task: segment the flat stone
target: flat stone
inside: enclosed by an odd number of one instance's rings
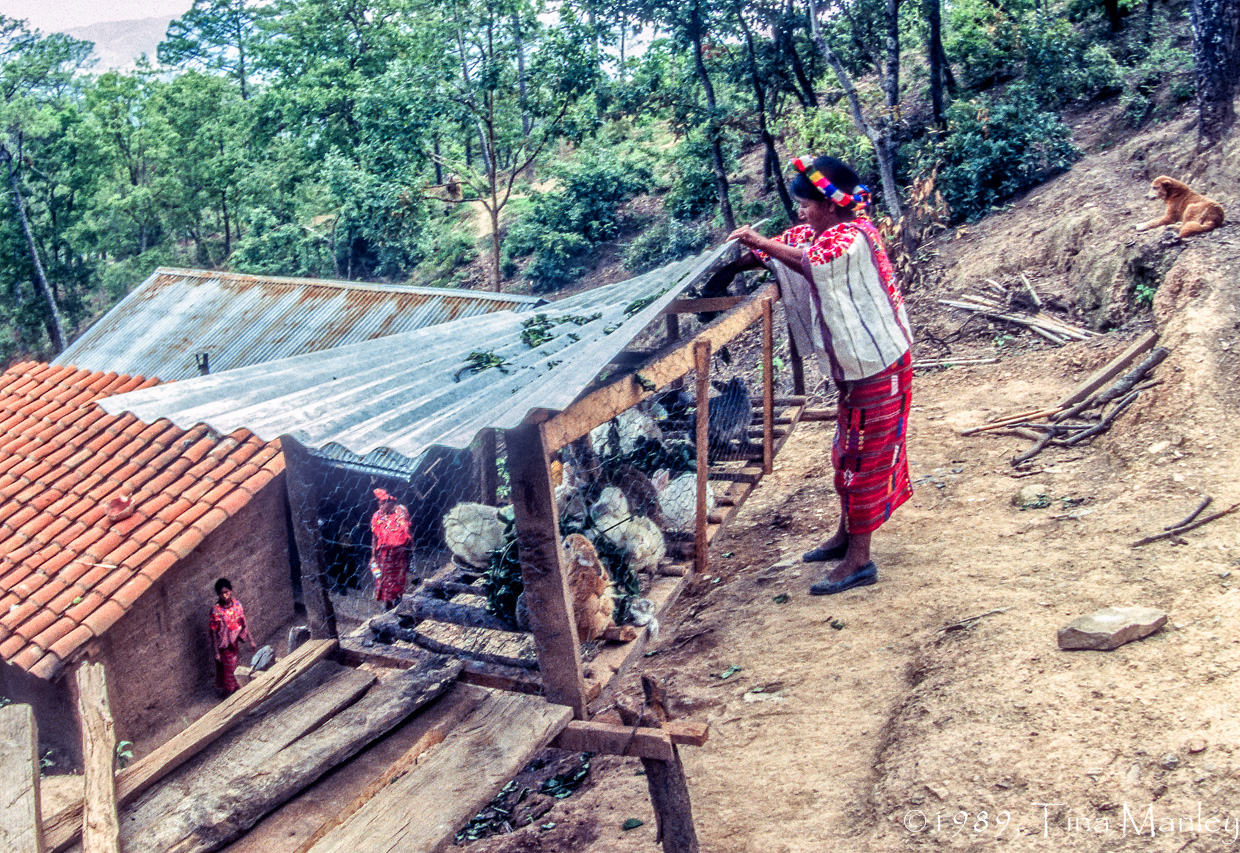
[[[1023,486],[1014,497],[1012,502],[1017,507],[1024,509],[1031,509],[1044,508],[1050,505],[1049,487],[1041,482]]]
[[[1137,607],[1108,607],[1074,620],[1058,631],[1058,646],[1064,650],[1112,650],[1127,643],[1147,636],[1159,630],[1167,621],[1167,613],[1153,608]]]
[[[1193,738],[1188,745],[1188,750],[1190,754],[1197,754],[1203,752],[1207,747],[1206,741],[1202,738]]]

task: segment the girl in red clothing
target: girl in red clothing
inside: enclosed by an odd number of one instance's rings
[[[240,601],[234,598],[231,582],[226,578],[219,578],[214,586],[218,601],[211,611],[209,627],[216,666],[216,687],[226,697],[240,688],[235,673],[239,661],[240,641],[247,640],[253,652],[257,647],[249,633],[243,606]]]
[[[906,452],[906,432],[910,403],[912,367],[910,326],[890,263],[876,229],[863,215],[870,195],[851,168],[834,158],[820,157],[812,161],[798,157],[792,164],[798,173],[791,186],[804,222],[771,239],[745,226],[729,235],[754,251],[752,256],[720,272],[707,286],[705,295],[714,295],[738,270],[766,265],[778,278],[791,334],[798,353],[816,355],[822,374],[831,376],[839,390],[837,429],[832,452],[836,489],[841,501],[841,521],[835,533],[802,557],[806,562],[841,561],[827,576],[810,588],[812,594],[830,594],[877,582],[877,567],[870,558],[871,535],[912,494]]]
[[[374,494],[380,503],[379,510],[373,514],[371,521],[372,539],[372,571],[376,577],[376,600],[383,604],[385,609],[390,610],[398,604],[405,590],[410,554],[411,533],[409,511],[383,489],[375,489]]]

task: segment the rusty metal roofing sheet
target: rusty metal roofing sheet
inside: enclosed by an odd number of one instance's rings
[[[453,289],[243,275],[211,271],[160,268],[72,343],[53,363],[87,369],[157,377],[166,382],[198,375],[196,353],[207,352],[212,373],[378,338],[490,312],[530,310],[540,302],[538,298]]]
[[[658,317],[669,302],[721,263],[734,244],[730,244],[621,283],[603,286],[545,306],[535,314],[502,312],[462,319],[452,323],[112,397],[101,404],[110,414],[129,410],[145,422],[166,418],[183,427],[204,422],[225,435],[243,426],[264,439],[287,435],[312,448],[330,451],[340,449],[361,457],[394,453],[411,460],[431,446],[466,447],[483,428],[514,428],[534,409],[562,410],[581,393],[608,363]]]

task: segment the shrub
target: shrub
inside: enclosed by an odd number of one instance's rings
[[[682,220],[695,220],[719,205],[710,145],[704,130],[699,128],[688,133],[673,150],[670,160],[671,186],[663,201],[664,209],[669,215]],[[725,137],[723,145],[725,166],[735,160],[735,145],[731,139]]]
[[[626,249],[623,260],[625,268],[634,272],[641,273],[681,259],[705,248],[710,241],[712,228],[708,224],[690,225],[675,219],[661,219],[642,232]]]
[[[982,96],[973,101],[958,101],[947,110],[947,130],[945,135],[914,153],[914,169],[919,180],[937,170],[936,186],[951,209],[955,220],[975,218],[1021,191],[1068,167],[1080,154],[1071,141],[1070,132],[1055,113],[1042,109],[1029,88],[1019,84],[1010,89],[1003,100]]]
[[[857,130],[851,118],[843,109],[824,107],[810,108],[793,115],[787,122],[786,127],[790,145],[794,145],[796,154],[813,156],[830,155],[845,162],[861,175],[872,173],[877,169],[872,142]]]

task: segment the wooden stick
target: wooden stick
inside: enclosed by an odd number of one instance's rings
[[[84,806],[82,836],[82,853],[119,853],[119,831],[114,772],[116,738],[114,723],[110,709],[103,664],[83,662],[76,672],[79,720],[81,725],[84,772]]]
[[[1165,526],[1163,529],[1167,531],[1174,531],[1189,524],[1201,514],[1212,502],[1212,496],[1206,496],[1194,510],[1190,514],[1180,521],[1171,525]]]
[[[1056,408],[1024,413],[997,421],[964,430],[960,434],[964,436],[1006,428],[1013,424],[1050,417],[1060,410]]]
[[[1166,347],[1158,347],[1149,354],[1141,363],[1126,374],[1119,380],[1096,397],[1095,404],[1100,406],[1125,395],[1151,370],[1167,358],[1170,352]]]
[[[657,824],[656,839],[661,842],[664,853],[698,853],[700,848],[693,821],[686,775],[676,747],[673,744],[671,760],[642,759]],[[646,695],[646,707],[666,707],[661,700],[662,690],[647,676],[643,676],[643,688]],[[630,724],[635,726],[659,728],[661,724],[655,714],[642,714]]]
[[[1164,539],[1173,539],[1183,533],[1194,529],[1236,512],[1240,507],[1240,502],[1226,509],[1173,530],[1147,537],[1132,543],[1131,547],[1135,548]]]
[[[40,784],[37,727],[32,707],[24,704],[14,704],[0,708],[0,845],[6,853],[45,853],[41,817]]]
[[[672,300],[661,312],[666,315],[725,311],[735,307],[746,300],[745,296],[727,296],[725,297],[716,297],[681,299]]]
[[[927,369],[943,367],[983,365],[988,364],[997,363],[1001,360],[996,357],[990,357],[988,358],[942,359],[937,361],[919,361],[914,363],[914,369]]]
[[[711,348],[710,341],[700,341],[694,344],[694,358],[696,374],[696,498],[694,571],[702,573],[708,568],[707,511],[707,496],[709,472],[709,408]]]
[[[1035,457],[1045,449],[1056,435],[1052,432],[1048,432],[1040,437],[1029,449],[1011,459],[1011,464],[1014,468]]]
[[[511,632],[520,632],[517,627],[489,613],[480,607],[452,602],[415,594],[404,599],[394,612],[399,616],[417,621],[432,620],[466,627]],[[483,594],[483,590],[475,590],[473,594]]]
[[[1091,438],[1106,431],[1120,414],[1138,397],[1140,392],[1131,392],[1128,396],[1124,397],[1099,423],[1064,440],[1065,446],[1072,446]]]
[[[1065,340],[1036,325],[1031,324],[1027,327],[1035,333],[1052,343],[1058,346],[1064,344]]]
[[[1157,332],[1150,331],[1118,356],[1098,370],[1059,403],[1059,408],[1067,408],[1093,394],[1117,376],[1140,355],[1153,347],[1159,338]]]
[[[371,619],[369,624],[377,642],[387,644],[395,640],[411,643],[433,653],[458,657],[468,657],[487,663],[530,670],[540,668],[537,661],[452,646],[427,636],[415,629],[401,627],[397,618],[391,614],[382,614]]]
[[[763,301],[762,328],[763,354],[763,468],[765,475],[773,472],[774,441],[774,432],[773,325],[773,300],[769,298]]]

